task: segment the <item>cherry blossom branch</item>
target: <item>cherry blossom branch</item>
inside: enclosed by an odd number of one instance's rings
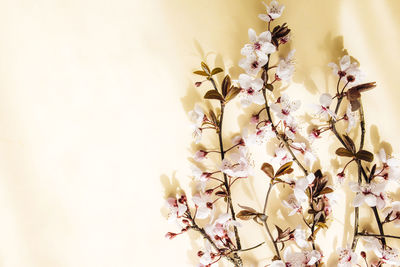
[[[225,103],[221,101],[220,100],[221,111],[220,118],[218,136],[220,149],[221,159],[223,162],[225,155],[225,153],[223,145],[222,130],[223,121],[224,115]],[[224,172],[223,174],[224,180],[224,184],[226,189],[227,195],[227,204],[229,207],[231,215],[233,220],[236,220],[235,212],[233,206],[231,196],[230,186],[228,180],[227,176]],[[235,237],[237,245],[237,247],[240,251],[241,247],[241,244],[239,235],[238,230],[236,226],[234,226]],[[209,78],[215,90],[218,91],[217,88],[216,84],[213,78]]]
[[[389,238],[400,239],[400,236],[388,235],[375,234],[363,233],[357,233],[358,236],[370,236],[380,238]]]
[[[302,165],[293,152],[289,144],[285,138],[284,135],[281,135],[276,128],[274,124],[270,110],[270,109],[266,95],[266,88],[267,82],[266,80],[263,88],[262,91],[265,102],[265,108],[267,113],[268,119],[271,123],[272,128],[276,135],[279,141],[280,140],[285,146],[285,147],[291,155],[293,159],[300,168],[304,173],[307,177],[308,173],[308,172],[303,165]],[[268,60],[268,63],[263,67],[265,71],[268,71],[268,68],[269,60]],[[268,55],[268,59],[271,56],[269,55]]]
[[[272,235],[267,223],[268,216],[266,214],[267,206],[270,193],[274,184],[270,183],[268,189],[266,196],[263,210],[263,214],[266,216],[262,218],[263,223],[270,238],[274,246],[275,251],[278,258],[279,259],[281,259],[280,253],[275,240]]]
[[[365,135],[365,119],[363,113],[362,106],[360,106],[360,118],[361,134],[360,147],[362,147],[364,143]],[[378,213],[376,206],[370,208],[373,210],[373,211],[378,227],[380,234],[384,237],[384,231],[383,226]],[[332,131],[338,139],[346,149],[350,150],[342,138],[337,131],[335,123],[333,119],[331,119],[331,127]],[[358,166],[358,172],[363,174],[365,180],[368,184],[368,177],[365,171],[362,166],[361,162],[358,158],[356,161]],[[335,110],[335,114],[337,114],[344,96],[343,92],[345,87],[347,86],[347,82],[339,96],[337,102]],[[353,242],[351,246],[355,248],[357,242],[355,237],[353,237]],[[355,216],[357,219],[355,227],[359,228],[358,227],[358,223],[359,211]],[[385,245],[386,243],[385,238],[382,238],[382,244]],[[360,177],[358,180],[359,184],[361,184]]]

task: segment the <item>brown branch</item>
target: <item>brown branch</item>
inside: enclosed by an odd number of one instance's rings
[[[225,155],[225,153],[223,145],[222,130],[224,114],[225,105],[226,104],[221,101],[220,103],[221,107],[221,112],[219,126],[218,135],[220,150],[221,159],[223,162]],[[231,215],[233,220],[236,220],[235,212],[233,207],[230,187],[227,176],[224,172],[223,174],[224,180],[224,185],[226,189],[227,195],[227,204],[229,207]],[[239,250],[241,249],[241,244],[239,235],[238,230],[236,226],[234,226],[234,230],[237,247],[238,251]],[[217,88],[215,82],[213,78],[209,79],[213,85],[214,89],[217,90]]]
[[[274,246],[275,251],[278,258],[281,259],[280,253],[276,242],[273,237],[267,223],[267,219],[268,217],[266,214],[267,205],[269,197],[273,184],[271,183],[270,182],[269,187],[266,196],[263,211],[264,216],[262,220],[266,229],[267,232]]]

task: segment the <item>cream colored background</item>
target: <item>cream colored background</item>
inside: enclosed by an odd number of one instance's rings
[[[187,235],[168,242],[162,236],[174,228],[165,222],[164,199],[179,184],[187,189],[190,181],[187,159],[191,154],[191,135],[186,114],[205,91],[204,87],[197,93],[192,84],[195,79],[191,73],[203,59],[213,66],[215,60],[237,77],[239,70],[236,65],[240,57],[239,50],[247,40],[247,27],[253,27],[259,33],[263,25],[256,15],[264,11],[260,1],[220,0],[155,0],[151,1],[59,0],[0,0],[0,266],[12,267],[193,266],[197,260]],[[364,95],[368,130],[372,129],[375,152],[386,142],[391,142],[394,152],[399,152],[399,108],[400,15],[400,1],[312,1],[283,1],[287,7],[281,21],[287,21],[293,31],[292,47],[296,48],[297,71],[290,92],[308,103],[317,101],[317,94],[332,89],[334,82],[326,65],[342,54],[342,47],[359,60],[369,79],[377,81],[379,88]],[[332,231],[320,237],[317,242],[328,252],[344,243],[341,233],[351,234],[350,219],[343,216],[344,211],[350,211],[351,193],[339,203],[345,206],[336,213]],[[246,193],[253,192],[256,197],[255,206],[261,205],[265,180],[255,176],[234,192],[244,204],[251,204]],[[252,262],[270,259],[267,245],[245,255],[247,267]],[[244,243],[248,247],[265,238],[264,231],[246,226],[251,235]],[[232,134],[238,126],[236,117],[244,112],[234,103],[227,132]],[[337,162],[322,163],[327,170]],[[335,266],[333,257],[328,266]],[[240,123],[244,124],[246,116],[242,116]]]

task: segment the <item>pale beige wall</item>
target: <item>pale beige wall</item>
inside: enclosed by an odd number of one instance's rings
[[[169,241],[162,238],[171,228],[164,219],[165,213],[162,209],[164,198],[179,184],[187,189],[190,181],[187,159],[191,154],[191,134],[186,113],[201,96],[192,85],[195,78],[191,74],[201,60],[221,64],[236,78],[240,71],[236,66],[240,57],[239,50],[247,40],[247,27],[262,31],[262,22],[255,16],[264,10],[260,1],[228,0],[155,0],[151,1],[103,0],[0,0],[0,266],[15,267],[192,266],[196,259],[188,236]],[[400,56],[399,1],[344,1],[282,1],[287,6],[282,21],[286,19],[293,31],[292,47],[297,49],[296,60],[298,68],[290,92],[308,103],[318,100],[316,94],[332,88],[333,80],[326,65],[340,55],[343,47],[359,61],[370,79],[378,82],[378,88],[364,96],[368,129],[373,129],[374,143],[391,142],[394,152],[399,153],[399,100],[398,75]],[[343,218],[343,212],[351,209],[345,205],[337,214],[332,226],[336,229],[317,241],[328,251],[335,245],[342,245],[342,232],[350,233],[350,218]],[[255,176],[244,187],[233,192],[246,204],[261,205],[265,181]],[[247,246],[265,238],[263,231],[246,224],[250,237],[243,243]],[[244,256],[251,262],[268,259],[272,254],[267,252],[268,245]],[[234,132],[238,126],[236,117],[243,112],[233,104],[227,133]],[[254,193],[257,201],[249,202],[246,193]],[[349,192],[339,205],[351,201]]]

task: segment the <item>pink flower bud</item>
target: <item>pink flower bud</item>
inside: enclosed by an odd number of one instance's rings
[[[344,181],[345,175],[343,171],[337,174],[338,181],[340,184]]]
[[[365,251],[361,251],[360,255],[365,259],[366,257],[366,252]]]
[[[252,116],[250,122],[254,124],[257,124],[259,121],[259,116],[260,115],[256,114]]]
[[[172,239],[176,237],[178,235],[175,233],[169,232],[164,236],[167,238],[171,240]]]
[[[202,83],[203,82],[196,82],[195,85],[196,87],[200,87]]]
[[[206,157],[208,153],[209,152],[207,152],[203,150],[200,150],[196,152],[194,156],[194,160],[198,162],[199,162],[206,158]]]

